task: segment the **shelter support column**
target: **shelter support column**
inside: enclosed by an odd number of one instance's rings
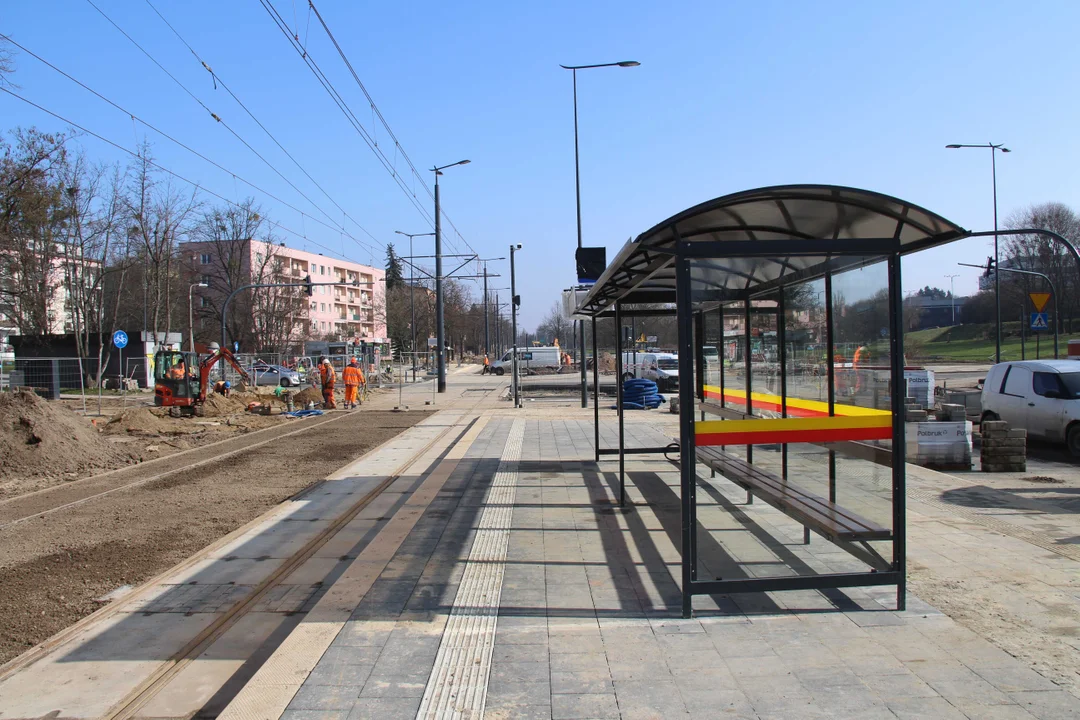
[[[719,336],[718,357],[720,367],[719,372],[719,384],[720,396],[719,400],[721,407],[726,407],[725,390],[725,379],[724,375],[726,362],[725,356],[726,348],[724,330],[724,318],[725,306],[721,303],[718,307]]]
[[[778,355],[780,366],[780,381],[781,417],[788,418],[787,403],[787,352],[785,327],[786,323],[785,288],[781,288],[778,292],[777,305],[777,331]],[[784,442],[781,446],[781,458],[782,478],[786,480],[788,476],[788,444]]]
[[[891,406],[892,416],[892,452],[893,568],[897,573],[897,609],[901,611],[906,608],[906,454],[904,418],[903,414],[905,390],[904,385],[903,300],[901,280],[901,261],[898,254],[892,253],[888,261],[889,289]]]
[[[835,366],[834,359],[835,355],[834,336],[833,313],[832,271],[826,273],[825,280],[826,368],[828,413],[831,418],[835,415]],[[829,481],[829,500],[834,503],[837,497],[836,486],[836,452],[830,449],[828,453]]]
[[[746,415],[753,415],[752,396],[752,377],[751,316],[752,302],[748,297],[745,301],[744,314],[744,340],[745,406]],[[746,445],[746,459],[748,463],[753,463],[753,445]],[[747,505],[752,503],[752,495],[747,491]]]
[[[591,320],[591,329],[593,356],[594,411],[594,444],[595,462],[599,462],[600,458],[599,403],[599,357],[597,341],[597,320],[594,314]]]
[[[696,486],[696,466],[694,416],[694,320],[692,312],[690,260],[677,253],[675,260],[676,274],[676,306],[678,333],[680,452],[681,505],[682,527],[682,582],[682,617],[689,618],[692,614],[692,583],[696,580],[697,558],[696,543],[697,525],[695,496]]]
[[[624,428],[623,377],[622,318],[622,312],[621,303],[616,302],[615,307],[616,342],[616,374],[617,396],[618,437],[619,483],[619,504],[622,508],[625,503],[625,451]]]

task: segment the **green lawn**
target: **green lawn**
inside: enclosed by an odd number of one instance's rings
[[[905,345],[909,361],[992,362],[995,350],[992,324],[970,324],[951,327],[922,330],[905,334]],[[1002,360],[1020,360],[1022,356],[1019,322],[1003,323]],[[1038,340],[1039,350],[1038,357],[1042,359],[1053,359],[1053,334],[1043,332]],[[1036,359],[1036,333],[1026,333],[1026,359]],[[1066,357],[1069,339],[1080,339],[1080,334],[1067,335],[1063,333],[1059,339],[1059,357]]]

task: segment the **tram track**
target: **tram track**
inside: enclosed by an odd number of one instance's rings
[[[341,412],[310,420],[298,421],[305,423],[300,427],[286,425],[264,429],[134,465],[72,481],[64,484],[27,493],[0,501],[0,531],[34,519],[42,518],[50,514],[75,507],[115,493],[131,489],[239,455],[256,449],[273,442],[304,433],[349,417],[349,413]]]
[[[314,555],[323,546],[332,539],[362,511],[416,464],[435,446],[456,430],[456,435],[433,466],[466,435],[479,418],[475,414],[476,409],[491,397],[491,389],[474,400],[469,408],[462,410],[458,420],[445,428],[407,459],[362,498],[352,505],[259,584],[253,591],[195,637],[115,706],[104,716],[105,720],[126,720],[137,717],[139,710],[161,693],[185,668],[193,662],[219,638],[246,616],[269,593]]]
[[[447,423],[424,446],[413,451],[396,469],[341,512],[335,512],[334,519],[211,623],[158,666],[124,697],[115,702],[103,717],[116,718],[141,717],[138,712],[162,692],[172,681],[241,620],[265,606],[264,600],[282,586],[291,586],[290,576],[314,556],[403,475],[413,472],[427,472],[429,468],[414,469],[415,464],[432,456],[432,448],[443,442],[433,468],[475,423],[484,405],[497,398],[498,385],[483,392],[462,393],[456,408],[448,409]],[[116,494],[130,489],[139,493],[132,497],[190,481],[190,477],[214,470],[208,466],[232,467],[239,456],[279,440],[358,415],[344,413],[281,432],[258,431],[261,437],[231,438],[214,446],[217,451],[207,456],[208,445],[186,455],[192,460],[178,467],[162,467],[163,462],[177,462],[177,455],[153,461],[157,471],[134,478],[129,474],[109,478],[111,485],[94,484],[89,492],[84,486],[75,497],[65,495],[62,502],[42,503],[60,496],[39,490],[33,512],[10,512],[16,498],[0,504],[0,514],[6,506],[8,520],[0,526],[10,532],[26,532],[26,521],[41,517],[71,518],[66,509],[84,516],[98,512],[92,501],[101,500],[109,507],[117,504]],[[129,612],[149,590],[190,569],[280,511],[280,505],[234,529],[167,569],[142,582],[124,597],[84,617],[0,667],[0,680],[5,682],[64,647],[83,641],[78,638],[121,613]],[[364,452],[365,456],[393,442],[392,438]],[[315,484],[293,496],[296,500],[319,485]],[[232,675],[231,670],[221,678],[224,685]],[[186,470],[189,477],[171,477]],[[85,480],[102,480],[101,474]],[[247,440],[240,448],[234,441]],[[250,456],[239,462],[251,463]],[[297,437],[289,441],[295,447]],[[340,436],[344,429],[335,431]]]

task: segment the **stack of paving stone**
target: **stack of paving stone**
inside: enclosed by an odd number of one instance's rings
[[[986,421],[981,424],[981,469],[985,472],[1026,472],[1026,430],[1020,429],[1010,430],[1007,421]]]
[[[966,421],[966,406],[961,404],[956,404],[942,403],[940,408],[936,413],[937,420],[945,422],[962,422]]]
[[[905,400],[905,420],[909,423],[927,422],[928,418],[928,412],[920,407],[920,406],[909,398]]]

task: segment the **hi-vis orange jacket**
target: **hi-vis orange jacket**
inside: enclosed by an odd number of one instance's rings
[[[342,375],[343,382],[347,386],[358,386],[364,382],[364,377],[362,371],[358,366],[349,365],[344,368]]]

